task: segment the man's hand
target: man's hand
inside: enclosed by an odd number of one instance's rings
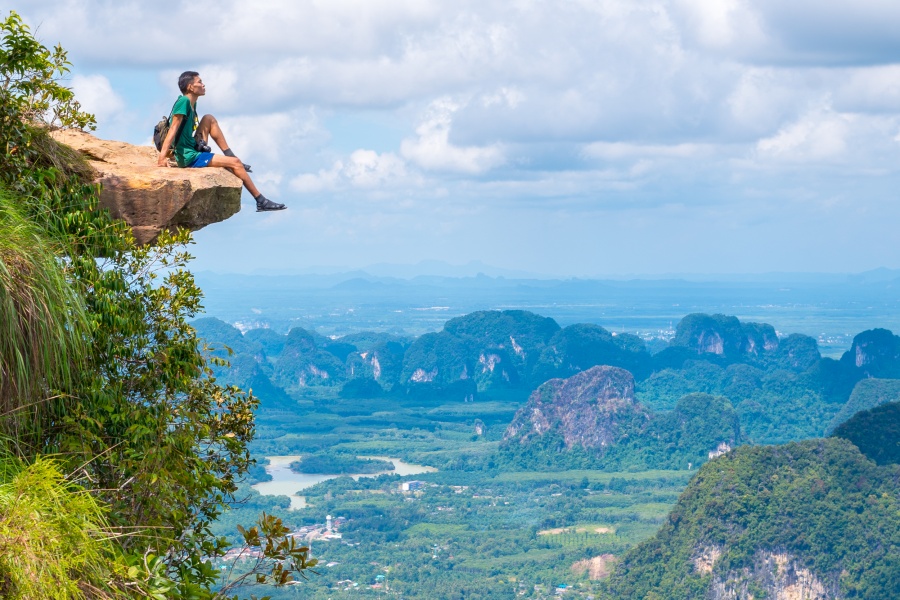
[[[166,155],[161,152],[158,159],[157,164],[158,167],[168,167],[168,160],[166,156]]]

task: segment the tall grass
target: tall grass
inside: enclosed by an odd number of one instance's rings
[[[124,596],[109,586],[117,560],[104,519],[104,509],[92,495],[67,480],[52,459],[38,457],[30,464],[4,455],[0,460],[0,597],[12,600],[70,600],[86,598],[118,598]]]
[[[47,399],[70,386],[86,353],[88,328],[82,300],[66,279],[63,259],[47,236],[19,208],[11,192],[0,190],[0,426],[11,439],[20,441],[28,432],[32,432],[46,410]]]

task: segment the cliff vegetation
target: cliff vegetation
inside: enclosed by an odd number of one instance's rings
[[[210,525],[226,509],[251,461],[246,445],[253,438],[255,398],[239,389],[217,384],[205,354],[189,322],[200,308],[201,294],[188,270],[190,232],[162,233],[155,247],[137,245],[129,227],[99,207],[99,190],[82,158],[49,136],[54,128],[91,128],[95,122],[60,81],[70,67],[64,49],[44,47],[14,11],[0,22],[0,252],[0,564],[0,590],[4,598],[224,598],[247,580],[223,581],[209,559],[225,550],[225,541],[211,533]],[[307,566],[303,550],[279,546],[280,522],[266,518],[248,532],[248,540],[273,539],[273,551],[256,569],[262,581],[290,578],[290,570]]]

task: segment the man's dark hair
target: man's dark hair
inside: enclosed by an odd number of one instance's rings
[[[179,76],[178,81],[178,85],[181,92],[183,94],[187,93],[188,86],[193,82],[195,77],[197,77],[200,73],[193,71],[185,71]]]

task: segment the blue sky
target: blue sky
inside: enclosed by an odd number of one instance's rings
[[[435,1],[431,0],[223,1],[211,5],[168,1],[28,0],[15,7],[46,45],[62,43],[74,64],[71,83],[84,106],[98,115],[100,137],[148,144],[152,126],[177,97],[176,75],[189,68],[200,72],[208,89],[198,108],[218,116],[235,151],[253,166],[260,189],[291,207],[282,213],[256,214],[246,193],[241,214],[196,233],[195,268],[236,272],[442,260],[456,265],[476,261],[505,268],[561,276],[792,271],[855,272],[879,267],[900,268],[900,2],[877,0],[754,0],[685,0]]]

